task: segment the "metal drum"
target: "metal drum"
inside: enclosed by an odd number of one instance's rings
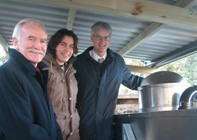
[[[142,84],[139,88],[139,99],[138,97],[139,103],[139,112],[147,112],[158,111],[173,110],[177,110],[179,107],[179,100],[181,95],[185,89],[189,86],[185,81],[183,78],[183,77],[176,73],[167,71],[161,71],[152,74],[145,78]]]

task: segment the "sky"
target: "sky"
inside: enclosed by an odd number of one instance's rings
[[[0,43],[0,58],[3,56],[5,56],[5,52],[2,46],[1,45]]]

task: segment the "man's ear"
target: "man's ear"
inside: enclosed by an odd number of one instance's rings
[[[17,38],[16,37],[12,37],[12,39],[13,45],[16,50],[19,50],[19,48],[18,45],[19,47],[18,42],[19,42]]]
[[[91,39],[92,43],[94,38],[93,37],[95,36],[91,35]]]

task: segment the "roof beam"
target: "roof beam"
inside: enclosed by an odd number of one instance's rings
[[[74,22],[74,21],[76,14],[76,9],[74,8],[70,8],[69,11],[67,20],[67,24],[66,28],[70,30],[72,30]]]
[[[151,36],[156,32],[162,28],[165,24],[153,22],[154,23],[152,23],[143,31],[139,34],[137,36],[118,52],[121,55],[123,55],[130,51],[134,49],[142,42],[147,39]],[[176,3],[175,4],[176,6],[185,7],[191,3],[192,2],[194,1],[192,0],[180,0]]]
[[[191,9],[178,7],[176,6],[168,5],[150,1],[144,0],[123,0],[119,1],[109,0],[60,0],[16,0],[18,1],[22,1],[36,3],[40,3],[51,4],[60,6],[64,6],[68,7],[69,6],[81,9],[85,9],[87,10],[103,12],[126,17],[130,17],[155,22],[166,24],[177,27],[178,26],[182,26],[186,28],[191,28],[191,26],[195,28],[197,28],[197,11],[191,11]]]
[[[156,68],[157,68],[170,63],[176,60],[179,60],[180,59],[196,53],[197,53],[197,41],[194,42],[188,45],[186,45],[180,49],[176,50],[175,51],[168,54],[162,57],[152,61],[153,63],[154,64],[150,64],[149,67]]]
[[[139,34],[131,41],[124,47],[118,52],[121,55],[123,55],[130,51],[134,49],[142,42],[151,36],[161,28],[165,25],[164,24],[158,23],[153,23],[151,24],[143,31]]]
[[[139,66],[131,65],[127,65],[128,69],[133,72],[136,73],[150,74],[157,71],[159,70],[156,68],[147,67]]]

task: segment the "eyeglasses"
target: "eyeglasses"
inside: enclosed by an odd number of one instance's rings
[[[98,39],[99,41],[103,39],[104,40],[106,41],[110,40],[110,36],[103,36],[103,37],[99,35],[93,35],[97,41]]]

